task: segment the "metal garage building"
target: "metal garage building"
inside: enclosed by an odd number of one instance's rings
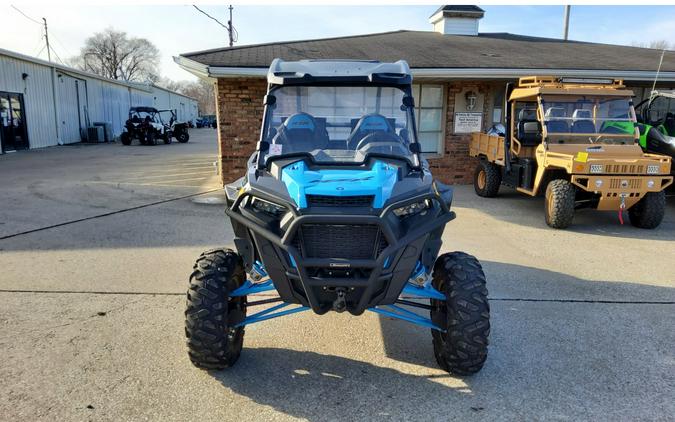
[[[37,148],[81,142],[87,139],[89,127],[97,123],[108,123],[113,138],[120,136],[130,106],[153,106],[159,109],[176,109],[178,121],[192,121],[198,117],[197,101],[185,96],[154,85],[126,82],[114,80],[6,50],[0,48],[0,139],[3,153],[20,149]]]

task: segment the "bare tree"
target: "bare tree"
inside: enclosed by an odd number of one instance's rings
[[[158,72],[159,50],[149,40],[142,38],[128,37],[126,32],[116,30],[112,28],[107,28],[102,32],[97,33],[87,39],[78,56],[74,57],[70,62],[79,68],[112,79],[141,82],[154,81],[159,80]]]
[[[158,82],[158,84],[170,90],[178,92],[184,95],[188,96],[197,100],[200,112],[204,115],[210,115],[215,114],[215,95],[213,82],[201,79],[197,81],[174,81],[167,78],[162,78],[162,80]]]
[[[632,42],[632,46],[638,47],[655,49],[662,50],[669,50],[675,48],[675,45],[671,45],[667,40],[654,40],[647,43],[643,42]]]

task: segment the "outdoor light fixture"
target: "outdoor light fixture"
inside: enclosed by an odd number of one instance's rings
[[[467,91],[465,95],[466,105],[466,109],[468,110],[472,110],[475,108],[476,104],[477,96],[475,92],[473,91]]]
[[[24,81],[29,78],[29,74],[27,73],[22,73],[22,80],[24,80]]]

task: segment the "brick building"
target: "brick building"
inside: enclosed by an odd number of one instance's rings
[[[541,38],[503,33],[479,33],[479,22],[485,12],[476,6],[443,6],[429,18],[433,31],[400,31],[345,37],[239,46],[183,54],[175,59],[180,66],[200,77],[213,79],[217,85],[217,110],[222,176],[225,183],[243,175],[246,161],[253,151],[258,140],[263,108],[262,99],[265,93],[267,68],[275,57],[287,60],[332,59],[376,60],[390,62],[405,59],[413,72],[420,143],[436,177],[447,183],[470,183],[475,163],[468,155],[469,132],[486,129],[502,121],[505,85],[523,76],[545,75],[623,79],[636,95],[636,102],[649,95],[661,57],[661,51],[652,49]],[[675,52],[666,50],[659,74],[658,87],[668,90],[675,86]]]

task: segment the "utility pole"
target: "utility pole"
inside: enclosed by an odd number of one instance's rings
[[[566,5],[565,7],[564,5],[564,24],[563,22],[564,30],[563,38],[566,42],[568,40],[569,24],[569,19],[571,6],[570,5]]]
[[[229,4],[229,17],[228,24],[229,42],[229,46],[232,47],[233,45],[234,40],[233,35],[233,31],[234,31],[232,23],[233,18],[232,17],[233,6]]]
[[[48,61],[51,62],[51,53],[48,35],[48,31],[47,22],[46,18],[43,17],[42,19],[44,23],[45,34],[46,46],[48,57]]]

